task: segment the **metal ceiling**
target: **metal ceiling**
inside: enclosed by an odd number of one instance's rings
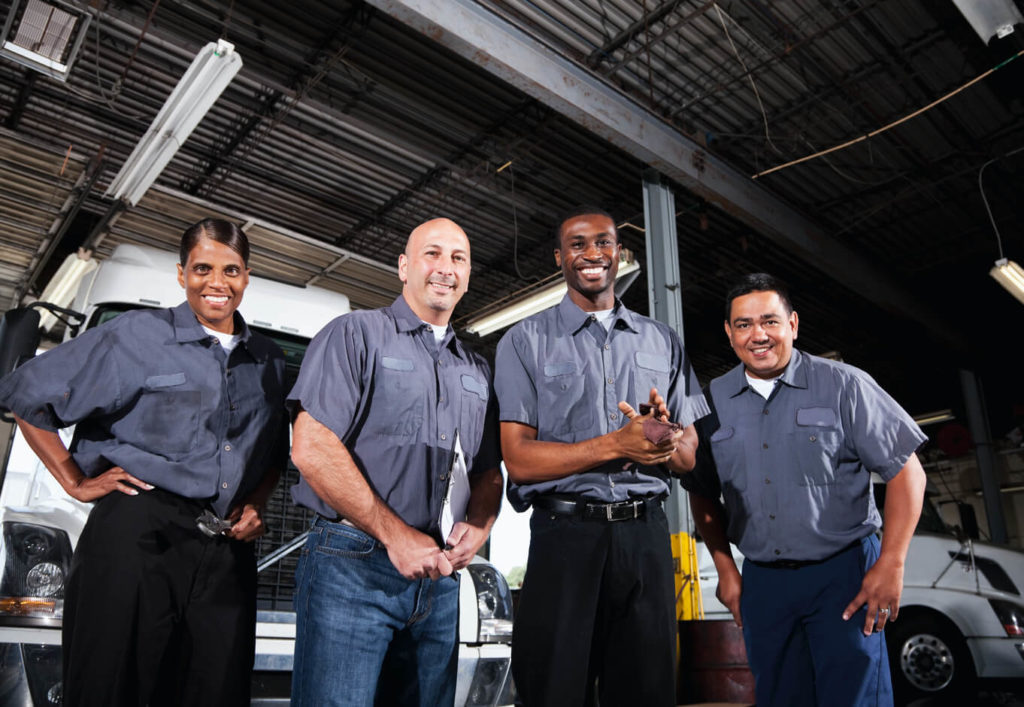
[[[257,271],[288,281],[344,290],[357,306],[378,306],[398,290],[393,267],[410,228],[431,215],[448,214],[465,227],[473,242],[474,277],[459,319],[553,271],[549,230],[558,213],[580,202],[598,202],[621,218],[625,246],[643,252],[642,173],[653,165],[674,182],[688,345],[703,378],[720,373],[734,361],[721,332],[722,298],[730,280],[742,272],[767,269],[792,281],[802,319],[800,343],[811,352],[835,351],[874,374],[915,412],[959,405],[957,367],[988,373],[993,423],[1007,430],[1023,397],[1012,333],[1021,307],[986,274],[998,251],[978,186],[978,172],[985,163],[984,187],[1009,257],[1024,261],[1022,153],[1002,157],[1024,144],[1024,56],[922,114],[870,140],[750,181],[751,175],[879,129],[943,97],[1024,48],[1023,29],[984,45],[949,0],[540,0],[202,1],[93,2],[91,25],[73,69],[64,84],[0,57],[0,296],[5,302],[41,289],[46,277],[32,275],[78,245],[95,246],[100,257],[121,240],[172,246],[183,228],[200,215],[220,214],[250,225]],[[241,72],[138,206],[123,212],[102,194],[198,49],[221,35],[233,43],[245,62]],[[632,307],[647,310],[640,282],[626,296]],[[517,44],[486,40],[497,26]],[[561,92],[558,76],[574,78]],[[604,114],[599,100],[621,112]]]

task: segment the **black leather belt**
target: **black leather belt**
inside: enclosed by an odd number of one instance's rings
[[[581,498],[547,495],[533,498],[532,503],[535,508],[558,515],[573,516],[583,520],[587,520],[611,522],[641,518],[645,515],[649,506],[660,505],[664,496],[649,497],[611,503],[602,503]]]
[[[776,569],[789,569],[793,570],[808,566],[821,564],[830,560],[845,552],[861,545],[863,539],[858,539],[839,550],[823,558],[815,560],[795,560],[783,559],[767,562],[754,560],[750,558],[745,558],[744,562],[749,562],[760,567]]]

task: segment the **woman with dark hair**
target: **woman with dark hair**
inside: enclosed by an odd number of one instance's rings
[[[74,551],[66,589],[62,643],[64,660],[64,705],[247,705],[255,642],[255,559],[251,541],[264,532],[261,511],[286,463],[288,442],[283,354],[271,340],[251,331],[237,311],[249,279],[247,237],[236,225],[207,218],[183,234],[178,277],[187,301],[171,309],[130,311],[24,364],[0,382],[0,403],[12,410],[28,443],[69,495],[82,502],[96,502]],[[76,424],[69,452],[56,431]]]

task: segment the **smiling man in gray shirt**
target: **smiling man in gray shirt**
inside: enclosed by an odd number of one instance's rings
[[[712,414],[697,423],[700,440],[696,468],[681,481],[689,489],[694,518],[719,572],[718,596],[743,628],[749,662],[755,677],[757,705],[892,705],[891,684],[882,628],[898,614],[905,556],[921,510],[926,476],[915,453],[926,439],[911,417],[863,371],[848,365],[805,354],[793,348],[799,324],[785,285],[768,274],[751,274],[741,279],[727,296],[725,331],[741,364],[709,385]],[[872,471],[887,483],[884,537],[880,543],[875,534],[882,522],[871,491]],[[746,557],[741,578],[728,546],[731,539]]]
[[[560,221],[554,257],[563,272],[569,292],[559,305],[519,323],[502,338],[497,351],[495,385],[500,405],[502,449],[510,480],[508,498],[519,512],[533,505],[529,558],[514,629],[512,670],[521,698],[526,705],[581,705],[593,698],[596,685],[601,705],[674,705],[675,633],[674,578],[667,522],[661,502],[670,490],[670,473],[692,469],[696,436],[691,423],[708,411],[679,338],[668,326],[628,310],[613,294],[621,247],[612,217],[598,208],[581,207]],[[644,435],[644,422],[656,415],[682,425],[659,444]],[[649,402],[655,410],[642,418],[632,408]]]

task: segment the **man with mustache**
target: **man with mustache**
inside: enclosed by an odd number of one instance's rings
[[[667,521],[661,505],[670,488],[670,474],[692,469],[696,440],[692,422],[708,411],[678,335],[667,326],[630,311],[615,297],[614,288],[621,247],[613,219],[602,209],[583,206],[560,221],[554,254],[569,290],[559,305],[517,324],[502,339],[497,349],[495,385],[500,405],[502,449],[510,480],[508,498],[519,512],[533,505],[529,559],[514,628],[512,670],[523,705],[580,705],[597,700],[604,705],[675,705],[675,629],[674,577]],[[655,418],[681,423],[655,443],[644,434],[644,422]],[[641,417],[631,406],[649,402],[654,410]]]
[[[727,294],[725,332],[741,364],[710,383],[708,397],[713,413],[697,424],[701,442],[696,468],[681,481],[689,489],[694,519],[719,571],[718,596],[743,628],[749,662],[755,677],[757,705],[892,705],[893,696],[882,628],[897,617],[907,550],[921,511],[926,477],[915,452],[927,439],[909,415],[864,372],[849,365],[805,354],[793,348],[799,321],[784,283],[761,272],[743,277]],[[887,484],[884,538],[875,537],[882,521],[872,495],[871,472],[878,473]],[[731,539],[745,555],[742,579],[728,546]]]
[[[293,490],[295,501],[318,512],[296,571],[297,632],[292,690],[293,705],[452,705],[455,691],[459,584],[455,572],[468,564],[487,537],[499,508],[502,485],[490,369],[484,359],[464,346],[449,325],[450,314],[467,289],[470,272],[470,247],[465,232],[450,219],[436,218],[414,228],[398,263],[403,292],[388,308],[351,312],[332,321],[311,343],[289,401],[296,413],[292,457],[303,476]],[[469,472],[471,493],[466,516],[443,538],[439,521],[456,434]]]

